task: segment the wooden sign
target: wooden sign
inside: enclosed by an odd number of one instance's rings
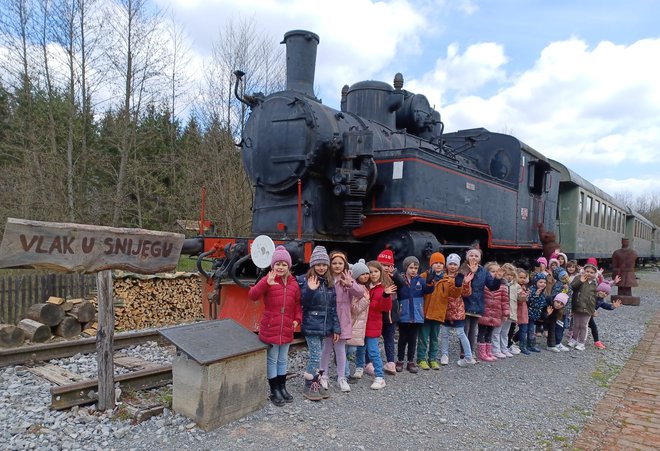
[[[119,228],[67,223],[55,223],[8,218],[0,250],[0,267],[27,267],[60,271],[92,273],[109,269],[120,269],[140,273],[153,273],[173,270],[177,265],[184,239],[183,234],[127,228]]]

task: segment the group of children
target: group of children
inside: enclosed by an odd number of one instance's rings
[[[557,253],[549,262],[541,256],[532,273],[508,263],[501,265],[493,261],[481,266],[481,249],[468,249],[464,263],[455,252],[446,257],[438,251],[430,256],[428,270],[420,274],[420,261],[412,255],[403,259],[401,272],[395,270],[393,252],[387,248],[373,261],[360,260],[350,265],[346,253],[335,250],[329,254],[323,246],[316,246],[311,254],[308,272],[296,278],[291,273],[291,257],[284,247],[278,246],[272,256],[271,271],[250,289],[249,297],[254,300],[263,299],[265,309],[260,323],[259,338],[268,345],[267,368],[271,402],[278,407],[294,399],[285,387],[289,347],[298,324],[307,344],[309,356],[304,374],[303,396],[316,402],[329,396],[329,365],[334,350],[339,390],[350,393],[349,379],[361,379],[365,373],[374,377],[371,388],[377,390],[386,387],[385,373],[393,375],[404,370],[415,373],[449,364],[449,338],[453,329],[460,343],[460,357],[456,363],[463,367],[474,365],[479,360],[487,362],[540,351],[536,335],[546,336],[548,351],[585,350],[586,330],[590,326],[597,347],[602,348],[594,318],[597,308],[614,309],[621,304],[604,302],[617,280],[605,281],[595,259],[590,258],[580,271],[576,261],[568,261],[565,254]],[[562,344],[565,328],[572,333],[566,347]],[[349,356],[354,356],[355,370],[351,377],[348,362]],[[385,355],[383,360],[380,347],[381,336]]]

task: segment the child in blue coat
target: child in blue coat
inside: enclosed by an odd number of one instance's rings
[[[403,368],[403,362],[407,350],[407,370],[412,373],[418,373],[416,362],[416,348],[419,329],[424,322],[424,294],[430,293],[434,290],[434,285],[427,285],[427,281],[418,275],[419,261],[414,255],[405,258],[403,262],[404,282],[398,292],[398,300],[400,308],[398,352],[398,360],[396,364],[396,371],[401,372]],[[429,283],[431,283],[432,277],[431,273]]]
[[[341,331],[336,308],[336,296],[333,278],[329,270],[330,260],[326,249],[322,246],[316,246],[313,251],[310,258],[310,270],[306,275],[297,277],[301,292],[302,318],[301,332],[306,338],[309,354],[309,358],[304,376],[305,382],[303,394],[307,399],[318,401],[329,396],[328,391],[322,388],[320,382],[320,359],[323,341],[325,337],[331,336],[334,342],[338,341]]]

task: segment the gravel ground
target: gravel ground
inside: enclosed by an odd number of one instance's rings
[[[553,353],[543,352],[465,368],[456,366],[457,339],[452,335],[450,349],[450,365],[438,371],[421,371],[416,376],[406,372],[387,377],[387,387],[380,391],[369,390],[371,378],[366,377],[352,386],[352,393],[345,394],[333,387],[330,399],[317,403],[305,400],[301,394],[305,351],[291,357],[291,370],[297,370],[299,375],[287,383],[296,401],[281,408],[270,405],[254,414],[206,434],[188,419],[167,410],[161,415],[136,425],[90,408],[58,412],[49,410],[49,385],[20,366],[0,369],[0,442],[5,449],[227,449],[238,450],[261,449],[377,449],[387,446],[391,449],[445,448],[452,449],[570,449],[572,442],[644,333],[646,322],[656,314],[660,305],[660,271],[639,271],[640,285],[634,293],[643,297],[640,307],[625,307],[611,312],[601,310],[597,320],[602,341],[609,347],[603,351],[595,349],[590,337],[586,352]],[[126,354],[161,363],[172,360],[172,350],[151,343],[122,351]],[[90,378],[97,372],[94,356],[78,356],[52,362]]]

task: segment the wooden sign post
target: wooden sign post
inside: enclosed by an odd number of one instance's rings
[[[69,272],[97,273],[98,309],[98,327],[96,344],[98,369],[98,410],[114,409],[115,404],[113,351],[114,325],[112,268],[147,274],[174,270],[177,265],[184,239],[182,234],[137,229],[108,227],[67,223],[55,223],[8,218],[0,249],[0,267],[24,267]]]

